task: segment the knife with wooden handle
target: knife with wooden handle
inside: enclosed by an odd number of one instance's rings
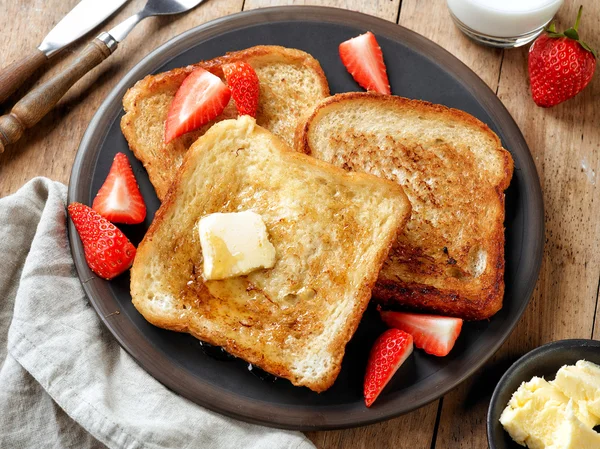
[[[102,33],[71,61],[68,66],[48,80],[31,91],[15,105],[9,113],[0,117],[0,153],[2,153],[7,145],[12,144],[19,140],[26,129],[30,128],[40,121],[55,105],[70,88],[76,82],[85,74],[104,60],[117,49],[119,42],[122,42],[137,24],[148,17],[163,15],[180,14],[194,8],[206,0],[148,0],[144,8],[107,32]]]
[[[51,30],[38,47],[28,55],[21,59],[16,61],[0,70],[0,105],[13,93],[40,67],[58,52],[77,40],[106,19],[122,6],[128,0],[82,0]]]

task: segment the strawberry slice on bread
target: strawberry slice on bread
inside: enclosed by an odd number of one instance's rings
[[[107,178],[98,192],[93,202],[92,208],[106,219],[114,223],[134,224],[138,224],[144,221],[146,214],[146,206],[140,191],[134,174],[128,159],[124,153],[117,153],[115,156]]]
[[[384,94],[390,95],[391,91],[382,52],[380,47],[373,33],[368,32],[343,42],[339,46],[339,54],[342,62],[348,71],[359,85],[369,91],[375,91]]]
[[[413,350],[413,338],[410,334],[398,329],[388,329],[378,337],[371,350],[368,361],[364,382],[364,397],[366,406],[370,407],[399,368],[410,355]]]
[[[390,327],[402,330],[412,335],[416,347],[424,350],[426,353],[438,356],[446,356],[454,346],[462,328],[463,320],[458,318],[404,312],[384,311],[380,311],[381,317],[385,324]]]
[[[259,80],[257,74],[250,64],[242,61],[225,64],[222,68],[226,81],[237,108],[239,115],[248,115],[255,118],[257,113],[259,100]]]
[[[201,127],[221,114],[229,102],[231,95],[229,88],[215,75],[201,68],[197,68],[184,79],[170,106],[166,122],[164,140],[166,144],[186,133]]]
[[[71,203],[68,207],[68,212],[82,241],[85,257],[89,267],[94,273],[103,278],[109,280],[119,275],[131,267],[136,253],[136,249],[123,233],[111,223],[88,206],[78,203]]]

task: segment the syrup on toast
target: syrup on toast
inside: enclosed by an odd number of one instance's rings
[[[216,124],[192,145],[146,235],[138,248],[131,274],[131,292],[134,306],[150,323],[163,328],[189,333],[211,344],[221,346],[231,353],[293,383],[320,392],[330,387],[338,375],[346,345],[354,333],[369,300],[380,269],[397,235],[410,216],[410,203],[398,184],[368,174],[352,173],[292,150],[283,140],[258,125],[247,115],[234,120],[227,120]],[[216,281],[205,281],[202,277],[202,255],[197,226],[200,217],[217,212],[237,212],[249,209],[261,215],[276,251],[276,262],[274,268],[255,271],[247,275]]]
[[[133,153],[143,164],[160,200],[164,199],[165,195],[186,151],[194,141],[218,121],[238,117],[233,98],[220,116],[199,129],[182,136],[164,145],[164,127],[171,102],[184,79],[197,67],[201,67],[224,79],[222,64],[245,60],[257,73],[260,84],[260,91],[257,123],[277,135],[291,145],[293,141],[294,131],[301,117],[320,100],[329,96],[329,88],[324,74],[317,60],[303,51],[276,46],[256,46],[207,61],[155,75],[150,75],[136,83],[124,96],[123,103],[125,114],[121,121],[121,129]]]
[[[496,135],[483,123],[465,112],[426,102],[372,93],[347,93],[333,96],[321,102],[298,127],[295,139],[295,149],[351,171],[366,172],[394,181],[403,186],[412,206],[412,217],[399,237],[381,271],[373,296],[382,303],[474,320],[489,318],[501,308],[504,289],[504,190],[508,187],[513,171],[513,160]]]

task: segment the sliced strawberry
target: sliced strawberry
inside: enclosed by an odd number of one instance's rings
[[[92,208],[106,219],[114,223],[137,224],[144,221],[146,214],[146,207],[130,164],[126,155],[122,153],[117,153],[114,158],[113,163],[106,179],[97,194],[93,202]]]
[[[187,76],[178,90],[171,104],[166,121],[164,141],[168,143],[178,136],[198,128],[212,120],[222,113],[229,101],[231,95],[230,91],[220,78],[201,68],[197,68]]]
[[[422,349],[429,354],[440,356],[446,356],[453,347],[461,331],[463,323],[462,319],[456,318],[423,314],[387,311],[380,311],[381,316],[386,325],[407,332],[413,336],[415,346]]]
[[[348,71],[359,85],[366,89],[389,95],[391,92],[381,49],[378,44],[375,37],[371,32],[368,32],[348,40],[339,45],[339,52],[341,60]]]
[[[241,61],[232,63],[223,65],[222,69],[233,98],[235,102],[239,115],[249,115],[255,118],[257,113],[259,97],[259,80],[257,75],[253,68],[247,63]]]
[[[413,351],[413,339],[411,335],[401,330],[395,329],[388,329],[383,334],[378,337],[371,350],[368,361],[367,366],[364,383],[364,395],[366,407],[370,407],[393,376],[402,364]]]
[[[136,249],[122,232],[111,223],[88,206],[78,203],[73,203],[68,206],[68,211],[83,244],[85,257],[90,269],[99,276],[108,280],[113,278],[130,268],[136,253]]]

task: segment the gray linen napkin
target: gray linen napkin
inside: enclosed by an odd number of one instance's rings
[[[303,435],[239,422],[204,409],[169,391],[139,367],[108,333],[89,304],[76,275],[66,236],[66,186],[43,178],[34,178],[13,195],[0,200],[0,447],[5,448],[160,448],[260,448],[309,449],[314,447]]]

